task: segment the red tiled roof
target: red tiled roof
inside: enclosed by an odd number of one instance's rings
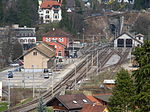
[[[88,99],[94,103],[96,103],[98,105],[102,105],[99,100],[98,100],[92,96],[86,96]]]
[[[94,105],[88,104],[84,104],[84,105],[81,111],[79,112],[103,112],[106,107],[107,109],[107,107],[100,105]]]
[[[45,1],[41,4],[41,8],[50,8],[54,5],[58,5],[61,6],[61,4],[59,2],[55,1]]]

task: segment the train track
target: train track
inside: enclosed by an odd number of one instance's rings
[[[62,87],[62,85],[66,85],[69,80],[74,76],[74,72],[75,70],[73,70],[65,76],[62,80],[55,84],[55,87],[54,85],[53,90],[50,89],[45,93],[41,95],[43,98],[43,100],[45,104],[50,100],[56,95],[59,93]],[[37,98],[30,102],[26,104],[21,105],[17,107],[14,107],[4,112],[25,112],[35,109],[37,107],[39,100],[40,97]],[[79,71],[86,63],[86,57],[80,64],[79,63],[77,67],[76,67],[76,71]],[[85,54],[87,54],[87,51],[94,49],[95,49],[95,46],[90,46],[90,48],[85,51]]]
[[[41,95],[43,98],[44,103],[46,104],[56,95],[60,93],[60,91],[63,87],[63,85],[68,85],[68,83],[72,78],[73,76],[74,78],[75,73],[75,69],[74,69],[68,73],[61,81],[57,82],[53,88],[54,89],[50,89],[45,93]],[[92,64],[91,58],[92,60],[92,54],[88,54],[76,67],[76,71],[78,75],[76,78],[76,82],[80,81],[81,80],[85,77],[86,77],[87,73],[91,68],[92,70]],[[26,112],[32,110],[36,108],[39,102],[39,98],[41,97],[39,97],[30,102],[17,107],[14,107],[6,111],[7,112]],[[103,58],[105,62],[106,63],[108,59],[105,57],[109,56],[110,57],[108,52],[107,45],[104,50],[101,52],[100,52],[98,56],[101,57],[101,61]],[[93,53],[94,57],[94,61],[93,63],[96,64],[96,60],[97,56],[96,57],[97,52],[95,52]],[[70,88],[73,88],[75,85],[74,81],[72,81],[70,86]],[[124,59],[127,56],[124,56],[119,63],[121,63]],[[91,48],[87,50],[92,50],[94,48],[95,50],[95,47],[91,47]],[[100,70],[101,70],[101,68],[97,69]],[[87,55],[87,52],[86,53]]]

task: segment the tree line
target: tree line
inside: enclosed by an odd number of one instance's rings
[[[38,0],[0,0],[0,21],[1,25],[5,25],[18,24],[21,26],[31,26],[35,25],[38,21]]]
[[[60,28],[64,29],[65,30],[70,32],[71,33],[76,35],[78,31],[79,32],[82,32],[82,28],[84,27],[84,24],[82,12],[81,10],[83,9],[78,10],[77,13],[76,11],[71,12],[73,13],[68,13],[67,11],[66,4],[67,6],[67,1],[65,0],[63,0],[62,9],[62,19],[59,24]],[[81,8],[81,5],[79,0],[75,0],[75,4],[77,8],[78,9],[79,9],[79,7]]]
[[[150,41],[145,41],[145,44],[141,47],[135,48],[134,52],[133,50],[133,55],[135,56],[135,60],[137,61],[139,65],[139,69],[135,71],[133,71],[130,75],[127,70],[122,70],[117,74],[116,85],[114,89],[113,90],[113,95],[110,99],[109,107],[110,111],[111,112],[149,112],[150,110]]]
[[[150,8],[150,0],[135,0],[134,8],[140,10],[141,9],[145,9]]]

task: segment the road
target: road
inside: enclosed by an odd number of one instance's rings
[[[59,70],[61,71],[53,72],[53,75],[51,76],[47,79],[44,78],[44,73],[40,72],[35,72],[37,73],[29,72],[31,73],[20,71],[22,72],[13,72],[13,78],[8,78],[11,80],[8,80],[7,75],[8,71],[14,71],[15,67],[13,68],[11,68],[2,72],[0,72],[0,76],[3,84],[3,88],[4,86],[8,86],[8,82],[10,82],[10,85],[13,89],[14,87],[25,88],[32,88],[34,83],[34,87],[37,88],[42,88],[49,89],[52,85],[52,81],[53,79],[53,84],[57,83],[57,82],[62,79],[61,78],[71,70],[73,69],[74,65],[74,63],[79,63],[80,61],[80,57],[79,59],[75,58],[77,59],[71,59],[65,60],[66,64],[67,64],[69,65],[64,67],[66,68]]]

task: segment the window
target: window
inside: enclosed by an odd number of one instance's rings
[[[55,42],[57,41],[57,38],[52,38],[52,41]]]
[[[60,103],[57,105],[62,106],[64,106]]]
[[[73,103],[77,104],[77,101],[73,100]]]
[[[57,16],[53,17],[56,19],[59,17]]]
[[[59,41],[62,42],[63,42],[63,38],[59,38]]]
[[[50,21],[48,20],[44,21],[47,23]]]
[[[83,99],[83,102],[86,103],[87,103],[87,100]]]
[[[139,37],[139,40],[141,40],[141,37]]]
[[[37,54],[37,52],[33,52],[33,55],[36,56]]]
[[[60,50],[58,53],[58,56],[62,56],[62,54]]]
[[[49,15],[46,15],[45,18],[50,18]]]
[[[54,10],[54,13],[58,13],[59,10]]]
[[[47,11],[46,9],[46,13],[49,13],[48,9]]]

